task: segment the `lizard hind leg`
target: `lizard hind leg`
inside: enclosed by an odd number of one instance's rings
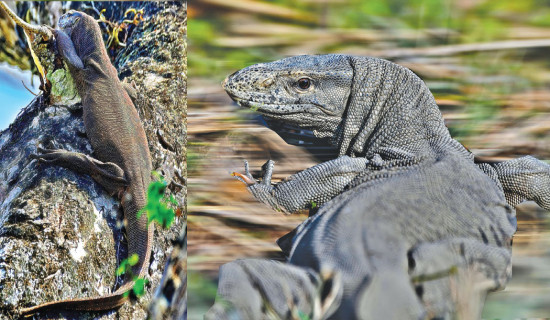
[[[116,193],[128,185],[124,172],[118,165],[110,162],[102,162],[85,154],[76,152],[72,152],[60,149],[45,149],[38,147],[38,154],[31,154],[31,158],[37,160],[41,163],[50,164],[60,166],[82,174],[89,175],[112,195]]]
[[[216,302],[205,316],[205,320],[225,319],[297,319],[305,316],[309,319],[325,319],[339,306],[341,297],[341,284],[337,275],[328,273],[321,275],[311,269],[274,261],[255,259],[233,261],[224,265],[220,269],[220,277]]]
[[[505,161],[497,161],[485,160],[481,158],[476,158],[476,163],[481,170],[495,181],[499,187],[504,193],[507,201],[510,206],[514,207],[526,200],[533,200],[541,207],[546,210],[550,210],[550,165],[535,158],[530,156],[527,156],[519,158]]]
[[[511,252],[506,248],[489,245],[473,239],[455,238],[431,243],[424,243],[410,250],[408,254],[409,264],[409,274],[413,285],[418,296],[426,307],[430,317],[466,319],[475,319],[480,318],[484,300],[487,292],[504,288],[511,275]]]

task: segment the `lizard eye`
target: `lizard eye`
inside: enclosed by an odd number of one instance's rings
[[[308,78],[300,78],[297,83],[298,87],[303,90],[307,90],[311,85],[311,80]]]

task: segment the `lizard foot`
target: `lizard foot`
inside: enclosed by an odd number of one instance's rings
[[[271,186],[271,180],[274,166],[274,162],[272,160],[268,160],[262,167],[262,174],[263,178],[261,182],[259,182],[254,178],[250,172],[249,167],[248,161],[245,160],[244,163],[245,169],[245,173],[243,174],[236,172],[232,172],[232,176],[233,176],[238,180],[246,184],[247,187],[250,187],[254,185],[259,184]]]
[[[86,174],[90,176],[112,194],[114,194],[128,185],[123,169],[111,162],[102,162],[83,153],[73,152],[61,149],[46,149],[37,147],[38,154],[31,154],[29,158],[38,160],[41,163],[60,166],[82,174]]]
[[[285,208],[282,208],[275,194],[275,188],[271,183],[274,165],[274,163],[272,160],[268,160],[262,167],[262,180],[258,183],[248,186],[248,189],[255,198],[262,202],[267,204],[277,211],[284,211],[286,212]]]
[[[550,165],[530,156],[521,157],[521,158],[490,164],[502,186],[508,203],[514,207],[525,200],[534,200],[538,205],[547,210],[550,210]]]
[[[245,161],[245,173],[241,174],[233,171],[232,175],[238,180],[243,182],[254,197],[260,201],[267,204],[273,208],[278,211],[282,211],[274,194],[274,187],[271,183],[274,164],[273,160],[268,160],[262,167],[262,180],[258,182],[252,175],[250,172],[248,163],[249,162]]]

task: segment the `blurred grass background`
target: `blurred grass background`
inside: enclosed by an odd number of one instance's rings
[[[276,161],[274,178],[282,178],[319,162],[303,149],[287,145],[275,134],[261,125],[252,112],[238,109],[221,89],[220,82],[229,74],[248,65],[300,54],[345,53],[386,58],[410,68],[426,82],[436,99],[452,135],[476,154],[492,158],[505,159],[531,154],[541,159],[550,159],[550,0],[507,1],[503,0],[378,0],[271,0],[202,0],[189,3],[189,141],[188,154],[189,214],[188,219],[189,319],[200,319],[212,302],[216,291],[217,271],[221,264],[238,258],[259,257],[281,259],[275,240],[294,228],[306,215],[283,216],[256,202],[247,192],[244,186],[229,175],[233,171],[243,172],[242,159],[248,159],[256,175],[267,158]],[[518,209],[519,224],[513,247],[513,278],[505,290],[488,296],[483,315],[485,319],[550,318],[550,221],[548,213],[528,202]]]

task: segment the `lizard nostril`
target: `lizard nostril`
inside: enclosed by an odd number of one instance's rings
[[[260,83],[260,86],[266,88],[272,85],[274,82],[273,78],[268,78],[264,80]]]
[[[222,81],[221,86],[222,84],[222,88],[226,89],[226,86],[228,82],[229,78],[230,77],[227,77]]]
[[[238,70],[227,76],[222,82],[222,87],[227,90],[227,86],[231,79],[234,83],[235,81],[235,75],[240,71]],[[238,83],[239,79],[239,78],[237,78],[236,80]]]

